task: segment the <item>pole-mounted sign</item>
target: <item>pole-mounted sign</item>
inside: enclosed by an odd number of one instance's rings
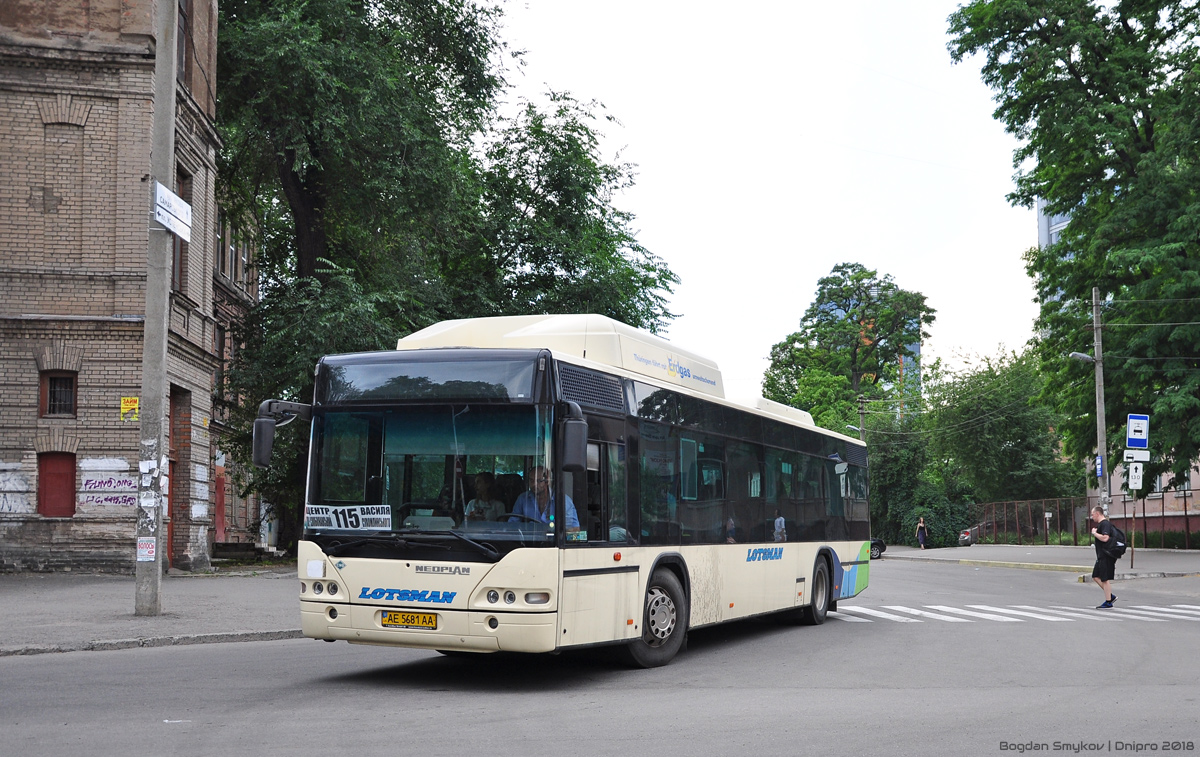
[[[155,220],[185,241],[190,243],[190,234],[192,222],[192,211],[190,205],[159,182],[155,182]]]
[[[1129,414],[1127,417],[1127,436],[1126,447],[1132,449],[1148,449],[1148,441],[1149,416],[1144,414]]]

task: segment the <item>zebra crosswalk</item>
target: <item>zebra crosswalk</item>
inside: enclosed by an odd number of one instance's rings
[[[981,622],[1023,622],[1034,621],[1057,622],[1093,621],[1102,622],[1121,622],[1125,621],[1158,623],[1171,621],[1200,622],[1200,605],[1179,604],[1168,606],[1137,605],[1114,607],[1110,609],[1095,609],[1056,605],[1045,606],[972,604],[961,607],[942,605],[924,605],[917,607],[890,605],[871,607],[841,603],[838,610],[829,612],[827,618],[850,623],[891,622],[906,623],[935,622],[960,623]]]

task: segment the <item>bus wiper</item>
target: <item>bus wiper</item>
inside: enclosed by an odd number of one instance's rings
[[[349,549],[366,544],[380,544],[392,546],[399,548],[406,547],[409,542],[398,536],[371,536],[354,539],[346,542],[333,541],[323,550],[327,556],[336,556]]]
[[[491,545],[478,542],[456,531],[450,530],[437,530],[433,531],[421,531],[419,535],[448,536],[452,536],[468,545],[476,550],[493,562],[500,560],[501,554]]]

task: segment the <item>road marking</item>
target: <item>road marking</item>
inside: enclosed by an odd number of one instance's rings
[[[1165,613],[1169,613],[1171,617],[1175,617],[1180,619],[1195,620],[1200,620],[1200,612],[1181,609],[1174,609],[1167,607],[1156,607],[1152,606],[1138,605],[1133,607],[1144,610],[1150,610]]]
[[[1074,608],[1066,606],[1054,606],[1064,609],[1068,609],[1096,616],[1113,616],[1111,609],[1099,610],[1092,610],[1081,608]],[[1155,618],[1144,617],[1132,614],[1127,614],[1120,619],[1126,619],[1139,620],[1149,622],[1166,622],[1163,620]]]
[[[1123,614],[1130,614],[1140,616],[1149,616],[1155,618],[1164,618],[1176,620],[1184,620],[1200,622],[1200,617],[1190,617],[1182,615],[1172,615],[1167,613],[1150,611],[1140,609],[1126,608],[1118,608],[1114,607],[1113,610]],[[1151,608],[1152,610],[1158,608]]]
[[[928,612],[923,610],[899,606],[883,606],[887,609],[898,611],[921,617],[927,617],[947,622],[973,622],[962,618],[951,617]]]
[[[933,609],[946,612],[1002,622],[1024,622],[1021,619],[999,615],[978,612],[945,606],[926,606]]]
[[[898,622],[913,623],[919,623],[923,621],[911,618],[895,615],[870,608],[855,606],[849,606],[841,605],[838,612],[848,612],[859,613],[894,621]]]
[[[1057,605],[1052,608],[1026,605],[995,606],[979,604],[967,605],[970,609],[939,605],[926,605],[924,610],[906,606],[888,605],[877,608],[842,604],[837,611],[830,611],[827,617],[846,622],[863,623],[877,619],[908,623],[923,622],[922,618],[959,623],[968,623],[975,619],[1003,622],[1023,622],[1027,619],[1054,622],[1069,622],[1076,619],[1104,621],[1134,620],[1148,622],[1166,622],[1170,620],[1200,621],[1200,607],[1187,605],[1174,605],[1176,609],[1146,605],[1106,609],[1092,609]]]
[[[1008,609],[984,605],[969,605],[968,607],[975,609],[997,612],[1004,614],[1008,614],[1055,622],[1073,622],[1071,618],[1057,617],[1014,609]]]
[[[1019,606],[1012,606],[1021,609],[1033,610],[1076,618],[1100,621],[1110,621],[1121,622],[1121,618],[1106,616],[1085,614],[1081,612],[1074,612],[1029,606]]]
[[[839,611],[829,611],[826,617],[848,622],[869,623],[873,622],[871,620],[843,614]]]

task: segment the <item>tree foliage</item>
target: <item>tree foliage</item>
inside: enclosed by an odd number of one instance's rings
[[[630,214],[615,207],[618,193],[633,182],[633,166],[604,159],[599,146],[599,126],[613,121],[597,103],[581,103],[565,93],[550,93],[547,104],[524,103],[514,115],[502,114],[500,96],[506,91],[499,9],[465,0],[233,0],[221,2],[218,125],[225,146],[220,156],[222,203],[236,220],[254,229],[262,297],[237,335],[240,347],[220,395],[239,398],[232,452],[243,464],[248,458],[249,422],[264,397],[310,401],[313,365],[322,354],[394,347],[396,338],[445,318],[560,312],[596,312],[654,331],[670,321],[665,299],[678,280],[668,267],[636,241]],[[281,432],[276,467],[249,482],[290,517],[299,512],[303,445],[289,443]]]
[[[1080,491],[1084,474],[1078,466],[1067,464],[1058,457],[1061,442],[1056,432],[1061,420],[1053,409],[1040,400],[1044,387],[1034,356],[1012,354],[986,359],[975,369],[948,380],[930,383],[928,404],[936,426],[935,445],[943,459],[952,462],[953,472],[976,501],[1027,500],[1061,496]]]
[[[889,274],[879,278],[878,273],[854,262],[836,265],[828,276],[819,279],[816,297],[803,316],[800,329],[772,347],[771,362],[764,376],[763,397],[808,410],[826,427],[841,430],[846,425],[857,425],[857,398],[860,393],[870,398],[882,395],[888,386],[897,383],[902,359],[917,357],[913,347],[929,336],[923,329],[934,322],[936,311],[927,305],[923,294],[900,289]]]
[[[985,360],[957,374],[946,373],[938,362],[924,367],[920,389],[871,403],[867,427],[873,526],[886,537],[913,543],[916,518],[924,515],[936,546],[955,545],[958,530],[969,526],[967,505],[979,502],[1052,498],[1081,494],[1084,478],[1080,467],[1063,461],[1056,429],[1062,420],[1055,410],[1041,400],[1043,378],[1031,354],[1011,354]]]
[[[1047,397],[1056,397],[1065,417],[1063,428],[1068,453],[1078,461],[1096,445],[1089,366],[1063,359],[1070,351],[1091,351],[1090,310],[1092,287],[1097,287],[1106,303],[1104,373],[1110,459],[1127,412],[1149,412],[1152,417],[1154,461],[1146,470],[1151,476],[1169,466],[1179,480],[1200,455],[1200,325],[1195,316],[1200,297],[1200,6],[1197,2],[1132,0],[1104,3],[1086,0],[975,0],[950,15],[951,54],[956,62],[980,53],[983,80],[996,91],[996,117],[1023,142],[1013,157],[1019,171],[1011,201],[1029,206],[1041,197],[1047,213],[1071,218],[1058,242],[1027,253],[1027,269],[1038,285],[1041,365],[1048,376]]]

